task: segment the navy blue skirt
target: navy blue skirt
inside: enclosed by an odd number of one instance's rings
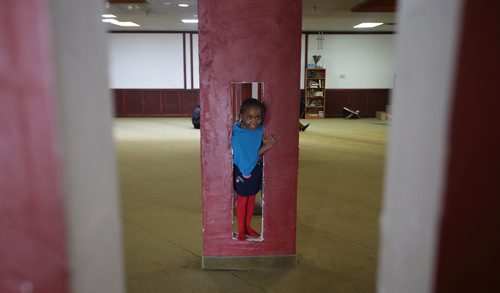
[[[237,166],[233,164],[233,175],[234,189],[238,195],[243,196],[250,196],[255,194],[262,189],[262,172],[263,164],[262,160],[259,160],[254,168],[251,173],[251,175],[249,178],[245,178]]]

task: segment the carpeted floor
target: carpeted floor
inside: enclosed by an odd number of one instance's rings
[[[201,201],[199,147],[199,130],[193,129],[189,118],[120,118],[115,120],[115,133],[119,170],[122,205],[125,250],[126,276],[128,292],[374,292],[377,261],[379,217],[387,132],[388,127],[371,123],[374,119],[349,120],[339,119],[309,120],[311,125],[306,132],[300,133],[300,156],[297,240],[298,265],[295,269],[255,271],[204,271],[200,269],[202,244],[201,229]]]

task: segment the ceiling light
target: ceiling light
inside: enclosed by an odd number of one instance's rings
[[[136,27],[140,26],[140,25],[133,22],[127,21],[129,22],[122,22],[115,19],[103,19],[102,22],[109,23],[119,26],[130,27]]]
[[[136,23],[128,21],[129,22],[121,22],[118,24],[116,25],[127,27],[139,27],[140,25]]]
[[[184,4],[182,3],[177,5],[180,7],[189,7],[189,5],[188,4]]]
[[[182,19],[181,21],[184,23],[198,23],[198,19]]]
[[[103,14],[102,17],[107,18],[116,18],[116,16],[112,14]]]
[[[384,23],[361,23],[352,27],[355,28],[371,28],[379,26],[383,24]]]

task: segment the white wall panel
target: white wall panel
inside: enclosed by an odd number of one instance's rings
[[[304,89],[304,85],[305,63],[305,34],[302,34],[301,39],[301,60],[300,73],[301,71],[300,80],[300,89]]]
[[[192,45],[190,39],[190,35],[191,34],[187,33],[185,35],[185,44],[186,44],[185,48],[186,68],[186,87],[187,89],[191,89],[191,66],[190,49]]]
[[[308,63],[314,64],[312,57],[314,55],[321,55],[322,57],[319,64],[324,64],[327,70],[327,88],[392,88],[394,80],[393,55],[394,35],[324,35],[323,48],[318,48],[317,35],[309,35],[308,54]]]
[[[181,34],[148,34],[108,34],[110,41],[110,62],[109,66],[110,84],[112,88],[184,88],[183,43]],[[310,34],[309,38],[307,63],[313,63],[312,55],[323,55],[320,64],[324,64],[327,69],[327,88],[392,88],[394,81],[393,56],[394,35],[324,35],[323,49],[318,49],[317,36]],[[191,88],[191,81],[190,46],[193,45],[193,87],[199,89],[198,33],[193,33],[192,38],[194,42],[190,43],[189,34],[186,34],[186,80],[187,88]],[[301,45],[301,72],[300,88],[304,88],[305,46],[305,34],[303,34]]]
[[[193,73],[194,87],[195,89],[199,89],[199,69],[198,42],[198,34],[193,34]]]
[[[109,64],[110,88],[184,88],[183,44],[182,34],[118,34],[108,34],[110,40],[109,45]]]

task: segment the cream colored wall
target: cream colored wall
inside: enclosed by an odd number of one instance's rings
[[[153,33],[143,34],[125,33],[115,34],[111,33],[106,35],[109,39],[109,62],[110,88],[184,88],[183,36],[181,33],[175,34]],[[186,49],[189,49],[189,38],[186,39]],[[189,62],[189,51],[187,51],[186,62]],[[186,63],[186,69],[190,68],[188,63]],[[191,76],[186,73],[186,77]]]
[[[109,72],[111,80],[110,84],[111,88],[184,88],[184,72],[182,51],[183,45],[182,34],[110,34],[108,36],[110,44],[109,54],[110,58]],[[310,34],[308,41],[308,63],[313,63],[312,56],[317,54],[322,56],[320,63],[325,65],[327,69],[327,88],[392,88],[394,81],[393,56],[394,35],[324,35],[323,49],[318,50],[317,46],[316,35]],[[199,88],[199,73],[198,34],[193,33],[193,88]],[[190,33],[186,33],[186,88],[191,89]],[[302,34],[301,55],[301,67],[297,69],[301,74],[300,86],[303,90],[305,61],[305,34]]]
[[[312,55],[321,55],[320,63],[327,69],[326,88],[343,88],[352,89],[359,88],[363,89],[370,88],[392,88],[394,79],[394,70],[393,66],[394,54],[394,35],[390,34],[378,35],[331,35],[327,34],[322,36],[324,40],[318,44],[318,35],[309,35],[308,42],[308,64],[314,64]]]

